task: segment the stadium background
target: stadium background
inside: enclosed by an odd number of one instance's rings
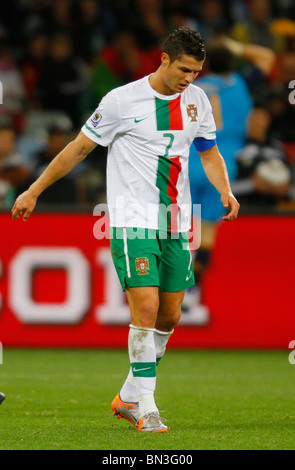
[[[231,1],[136,0],[132,1],[56,0],[11,0],[0,16],[0,78],[3,88],[3,102],[0,106],[0,127],[10,126],[14,133],[15,146],[8,156],[14,163],[11,179],[7,180],[6,168],[1,164],[8,157],[2,153],[0,159],[0,219],[1,233],[0,256],[0,340],[4,347],[32,346],[47,347],[127,347],[128,311],[110,262],[107,240],[98,240],[94,235],[97,216],[93,215],[94,205],[105,202],[105,149],[98,147],[80,167],[61,182],[56,184],[41,197],[36,211],[27,223],[13,222],[9,212],[14,199],[39,173],[55,154],[74,136],[105,93],[114,87],[153,72],[158,66],[163,37],[177,26],[188,25],[200,30],[208,44],[221,33],[240,41],[257,44],[275,51],[276,59],[271,75],[256,87],[252,87],[253,99],[262,98],[271,114],[270,134],[281,142],[292,178],[288,194],[280,197],[257,195],[241,204],[241,216],[233,223],[220,225],[211,265],[202,282],[203,300],[210,314],[205,317],[184,320],[171,339],[170,347],[179,348],[266,348],[287,349],[294,336],[295,319],[293,314],[295,305],[293,284],[295,260],[294,250],[295,228],[294,167],[295,161],[294,106],[289,99],[291,82],[295,77],[295,9],[292,1],[235,0]],[[249,65],[239,59],[235,69],[241,73]],[[0,129],[0,148],[5,141]]]

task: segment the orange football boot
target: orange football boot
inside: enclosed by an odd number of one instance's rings
[[[121,419],[121,418],[125,418],[126,419],[137,429],[138,424],[137,420],[138,412],[138,403],[135,403],[123,402],[120,397],[119,393],[118,393],[112,402],[111,407],[113,411],[114,415]]]

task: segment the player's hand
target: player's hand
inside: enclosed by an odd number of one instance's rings
[[[36,205],[37,199],[37,197],[32,194],[29,190],[27,190],[19,196],[16,200],[12,209],[12,214],[13,220],[17,220],[18,219],[22,216],[24,221],[26,221],[29,217],[33,211]]]
[[[228,192],[226,193],[221,195],[221,200],[223,204],[223,206],[229,210],[229,213],[223,217],[224,222],[225,221],[231,221],[236,219],[239,211],[240,205],[232,193]]]

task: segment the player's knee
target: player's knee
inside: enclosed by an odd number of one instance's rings
[[[163,331],[172,331],[173,329],[178,323],[181,317],[181,310],[180,306],[174,309],[167,314],[163,317],[157,319],[157,328]]]
[[[137,306],[136,310],[134,313],[134,318],[132,319],[132,323],[137,325],[138,326],[150,328],[154,328],[157,316],[159,306],[157,301],[155,300],[147,300],[144,302],[142,302],[140,306]]]

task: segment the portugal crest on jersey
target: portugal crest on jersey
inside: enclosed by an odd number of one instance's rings
[[[150,274],[146,271],[149,270],[149,261],[147,257],[143,257],[141,258],[137,258],[135,259],[136,271],[140,271],[138,273],[138,275],[141,275]]]
[[[196,122],[197,121],[198,111],[197,113],[197,108],[195,104],[191,104],[187,105],[187,113],[192,122]]]

